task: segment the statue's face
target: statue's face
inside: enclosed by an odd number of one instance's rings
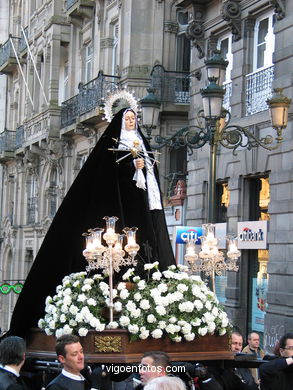
[[[125,121],[125,129],[128,130],[134,130],[136,126],[136,118],[135,114],[131,111],[128,111],[125,115],[124,119]]]

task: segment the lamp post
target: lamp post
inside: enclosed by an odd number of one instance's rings
[[[166,146],[177,149],[181,147],[187,147],[188,153],[192,154],[194,149],[202,148],[207,142],[210,146],[209,186],[208,201],[209,206],[208,211],[207,222],[211,223],[215,222],[216,210],[215,194],[216,192],[216,161],[217,149],[219,144],[224,147],[231,150],[235,155],[238,147],[245,148],[249,150],[255,147],[261,147],[267,150],[272,150],[277,149],[282,139],[282,131],[286,128],[288,119],[288,110],[291,100],[283,95],[280,88],[275,89],[272,98],[267,100],[271,113],[272,126],[276,131],[276,135],[275,139],[270,135],[259,138],[246,128],[236,125],[230,125],[230,121],[231,117],[230,113],[222,108],[223,98],[226,90],[219,84],[224,80],[223,75],[228,63],[221,58],[217,50],[212,57],[205,62],[208,74],[208,83],[207,87],[201,90],[203,105],[203,110],[200,110],[197,115],[198,125],[192,125],[182,128],[170,137],[155,136],[155,144],[151,144],[153,149],[160,149]],[[160,108],[158,100],[152,89],[147,96],[143,98],[140,102],[142,110],[142,126],[146,129],[149,141],[152,140],[151,132],[157,125],[158,115]]]

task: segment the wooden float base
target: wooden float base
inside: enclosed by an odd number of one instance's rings
[[[80,337],[81,344],[83,345],[86,363],[130,363],[139,362],[143,353],[148,351],[159,350],[166,352],[172,361],[225,360],[234,359],[234,355],[229,349],[229,335],[222,336],[208,335],[201,337],[189,342],[183,341],[179,343],[173,342],[168,338],[139,340],[130,342],[128,330],[117,329],[113,330],[106,330],[102,332],[91,331],[84,337]],[[39,329],[31,329],[29,337],[27,339],[27,356],[35,357],[40,360],[47,359],[56,359],[55,347],[56,337],[47,335]]]

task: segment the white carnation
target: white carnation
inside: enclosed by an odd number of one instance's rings
[[[130,324],[130,320],[129,317],[125,316],[121,316],[119,319],[119,321],[120,325],[124,327],[125,326],[129,325]]]
[[[152,279],[155,280],[160,280],[162,276],[162,273],[158,271],[156,273],[155,271],[152,275]]]
[[[188,286],[184,285],[186,284],[181,283],[177,285],[177,289],[179,292],[184,293],[184,292],[188,291]]]
[[[113,322],[110,322],[107,326],[108,329],[117,329],[119,325],[116,321],[111,321]]]
[[[121,290],[126,289],[126,283],[124,282],[120,282],[117,287],[118,290]]]
[[[166,314],[166,310],[164,306],[156,306],[155,308],[156,312],[160,315],[164,315]]]
[[[114,303],[114,309],[117,313],[118,312],[122,311],[122,303],[118,301]]]
[[[147,316],[147,321],[148,323],[152,323],[156,322],[156,319],[154,315],[152,314],[151,314]]]
[[[195,308],[199,311],[200,310],[203,308],[203,303],[199,300],[195,300],[193,303]]]
[[[140,280],[137,284],[139,290],[144,290],[146,286],[146,284],[145,280]]]
[[[137,334],[139,331],[139,327],[135,324],[133,325],[129,324],[128,327],[128,331],[133,334]]]
[[[149,301],[150,300],[145,299],[141,300],[140,305],[139,305],[141,309],[146,310],[150,309],[150,305]]]
[[[78,312],[78,307],[74,305],[72,305],[69,307],[69,311],[72,315],[76,315]]]
[[[88,331],[88,329],[87,329],[83,327],[79,329],[78,332],[79,336],[83,337],[87,335]]]
[[[198,329],[198,332],[200,336],[205,336],[206,335],[208,330],[207,329],[206,327],[202,327]]]
[[[142,297],[140,293],[138,292],[134,294],[134,300],[138,301],[142,299]]]
[[[195,334],[193,333],[188,333],[190,334],[185,334],[184,336],[185,340],[189,341],[193,341],[195,337]]]
[[[157,339],[162,337],[163,333],[161,329],[156,329],[152,331],[151,334],[153,338]]]
[[[120,292],[120,298],[124,300],[128,298],[129,294],[128,290],[126,289],[122,289]]]
[[[95,299],[91,298],[90,297],[87,301],[87,304],[90,306],[96,306],[97,303]]]

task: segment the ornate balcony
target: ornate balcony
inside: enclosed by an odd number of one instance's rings
[[[226,82],[228,83],[224,83],[223,87],[225,88],[225,93],[223,101],[223,106],[226,110],[230,111],[230,100],[232,93],[232,82]]]
[[[184,72],[166,71],[163,66],[157,65],[152,69],[151,76],[151,85],[155,90],[155,94],[162,103],[185,104],[190,104],[190,73]]]
[[[7,74],[11,73],[16,69],[17,65],[17,61],[11,42],[10,38],[2,45],[0,45],[0,73]],[[18,51],[19,39],[20,38],[11,38],[15,47],[16,51]]]
[[[95,1],[91,0],[67,0],[66,5],[67,15],[74,18],[80,19],[87,18],[91,18],[93,13],[93,10],[95,5]]]
[[[247,75],[246,78],[246,115],[251,115],[268,109],[267,105],[266,100],[272,96],[272,85],[274,78],[274,66],[272,66],[267,68]]]
[[[74,123],[78,117],[91,111],[102,105],[107,93],[112,92],[116,89],[119,78],[118,76],[104,75],[100,70],[98,77],[85,84],[80,87],[78,94],[69,99],[62,103],[61,118],[61,129]]]
[[[0,134],[0,161],[3,162],[7,161],[13,158],[14,157],[15,141],[15,131],[11,131],[6,129],[1,133]]]

